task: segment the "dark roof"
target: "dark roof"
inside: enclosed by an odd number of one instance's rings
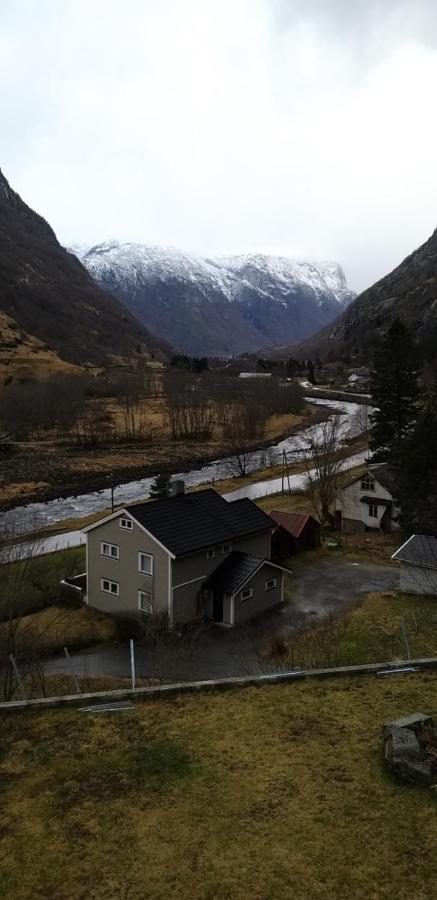
[[[292,570],[284,567],[272,562],[271,560],[234,550],[222,562],[209,577],[205,585],[219,592],[229,594],[234,594],[241,590],[244,586],[256,573],[260,569],[265,566],[290,574],[292,574]]]
[[[372,464],[368,466],[368,471],[375,479],[382,486],[393,495],[396,493],[396,484],[394,472],[387,463],[381,463],[379,464]]]
[[[208,580],[207,585],[212,588],[222,593],[233,594],[239,591],[246,583],[259,569],[266,561],[260,557],[238,551],[232,551],[223,561],[212,574]]]
[[[437,569],[437,538],[425,535],[414,535],[393,554],[392,558],[402,562],[429,568]]]
[[[369,495],[366,495],[360,498],[360,502],[370,505],[382,505],[388,507],[391,503],[390,499],[385,498],[380,498],[374,495],[373,496]]]
[[[247,498],[229,502],[211,488],[201,491],[126,507],[128,511],[135,519],[176,556],[182,555],[224,542],[229,542],[247,535],[273,528],[273,524],[269,516]]]
[[[269,514],[276,524],[280,526],[290,533],[294,538],[299,538],[306,526],[311,523],[319,527],[319,523],[309,514],[279,510],[272,510]]]

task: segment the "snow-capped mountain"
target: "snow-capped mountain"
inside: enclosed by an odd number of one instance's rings
[[[335,262],[301,262],[282,257],[253,254],[210,259],[187,254],[177,249],[157,246],[109,241],[89,248],[77,247],[72,249],[100,286],[116,295],[142,323],[183,351],[192,354],[229,355],[299,340],[313,333],[338,316],[355,295],[349,290],[341,267]]]

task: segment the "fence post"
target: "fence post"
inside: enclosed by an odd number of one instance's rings
[[[404,617],[402,615],[400,624],[401,626],[401,631],[403,638],[407,655],[407,658],[410,662],[411,658],[411,653],[407,634]]]
[[[10,653],[9,657],[15,676],[21,692],[24,700],[27,700],[27,696],[25,691],[21,677],[18,670],[14,656]]]
[[[68,662],[70,665],[70,670],[77,694],[80,695],[81,693],[80,685],[75,672],[71,664],[71,660],[68,649],[65,645],[64,647],[64,653]]]
[[[130,655],[131,669],[132,691],[135,691],[136,676],[135,675],[135,660],[134,647],[134,643],[133,639],[130,639]]]

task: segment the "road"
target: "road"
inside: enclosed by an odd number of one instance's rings
[[[294,573],[289,583],[291,600],[248,625],[231,629],[213,625],[192,645],[180,637],[175,637],[173,646],[166,652],[151,651],[140,645],[136,646],[136,669],[138,677],[162,677],[166,680],[194,680],[260,672],[258,651],[271,635],[282,633],[286,635],[311,622],[320,620],[330,612],[339,612],[356,604],[364,594],[373,591],[383,591],[398,586],[399,572],[395,566],[364,562],[357,563],[339,557],[332,550],[332,557],[306,560],[304,556],[298,558],[294,564]],[[72,655],[72,663],[77,674],[97,675],[126,676],[130,674],[129,650],[127,644],[113,647],[102,646]],[[48,662],[47,669],[52,672],[65,672],[68,668],[65,659],[58,657]]]

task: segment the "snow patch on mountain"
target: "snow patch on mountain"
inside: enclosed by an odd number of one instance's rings
[[[246,289],[254,291],[260,298],[264,296],[286,305],[286,298],[293,294],[294,289],[308,288],[318,303],[326,303],[328,298],[340,305],[339,313],[356,295],[348,289],[344,273],[340,265],[333,261],[310,262],[294,260],[286,257],[260,254],[243,254],[225,257],[208,258],[187,254],[177,248],[135,243],[120,243],[114,239],[90,247],[76,246],[71,248],[97,281],[105,282],[115,275],[119,284],[136,282],[167,283],[176,279],[180,285],[195,286],[202,296],[212,302],[219,296],[231,302],[241,300]]]

